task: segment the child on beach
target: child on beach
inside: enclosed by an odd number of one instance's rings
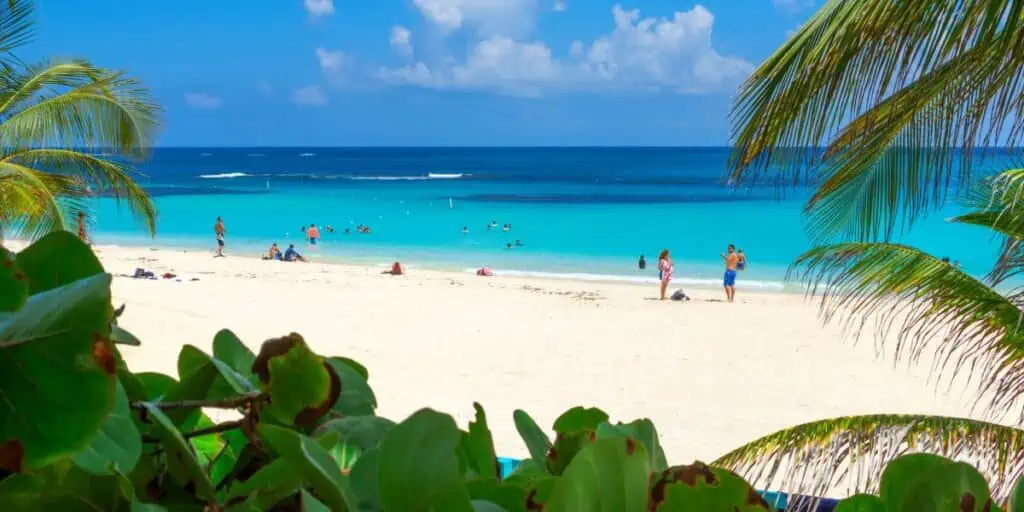
[[[660,254],[658,263],[660,286],[660,300],[667,300],[666,291],[672,277],[673,267],[673,263],[668,249],[664,249]]]

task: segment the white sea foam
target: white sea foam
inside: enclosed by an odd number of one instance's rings
[[[351,176],[348,178],[352,180],[363,181],[406,181],[425,180],[430,179],[426,176]]]
[[[301,153],[297,156],[304,157],[309,157],[316,156],[316,153]]]
[[[580,273],[564,273],[491,268],[495,276],[518,277],[528,277],[546,279],[558,279],[584,281],[609,282],[618,282],[642,284],[658,284],[658,278],[651,276],[635,276],[608,274]],[[672,285],[687,285],[699,287],[720,287],[722,282],[720,279],[673,277]],[[767,290],[782,290],[786,288],[782,281],[769,281],[743,280],[741,286]],[[464,272],[476,274],[478,268],[465,268]]]
[[[430,179],[458,179],[468,175],[461,173],[430,173],[426,176]]]
[[[212,154],[213,153],[205,152],[204,153],[200,153],[200,156],[205,157],[211,156]]]
[[[227,179],[239,177],[247,177],[252,175],[241,172],[229,172],[231,173],[209,174],[200,175],[199,178],[206,179]]]

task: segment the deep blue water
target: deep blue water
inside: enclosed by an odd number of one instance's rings
[[[752,263],[741,279],[741,285],[778,287],[788,264],[809,245],[799,212],[810,190],[790,187],[782,197],[772,183],[731,188],[723,179],[729,148],[160,148],[139,167],[142,182],[156,199],[160,210],[157,239],[152,242],[130,216],[105,198],[97,206],[96,239],[102,243],[213,247],[213,219],[223,215],[228,229],[228,253],[255,255],[271,243],[295,243],[312,258],[382,263],[397,259],[415,265],[463,269],[487,265],[500,271],[614,276],[623,279],[653,279],[656,271],[638,272],[635,259],[641,254],[654,261],[662,247],[672,250],[681,282],[717,283],[721,272],[719,255],[730,242],[742,247]],[[977,228],[947,224],[942,218],[958,211],[953,204],[922,222],[902,240],[961,262],[968,271],[984,274],[992,260],[997,243]],[[312,223],[336,227],[315,250],[306,246],[299,228]],[[343,235],[343,228],[369,224],[374,233]],[[485,229],[491,221],[512,225],[511,232]],[[507,242],[521,241],[524,246],[506,250]]]

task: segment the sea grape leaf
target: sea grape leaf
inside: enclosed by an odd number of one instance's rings
[[[44,493],[52,490],[47,488],[47,483],[37,475],[24,473],[10,475],[0,481],[0,501],[6,509],[20,511],[33,512],[42,510],[42,497]]]
[[[115,324],[111,328],[111,340],[116,344],[132,346],[140,346],[141,342],[135,335]]]
[[[469,468],[482,477],[489,478],[500,478],[500,469],[495,452],[492,435],[487,425],[485,411],[479,403],[474,402],[475,420],[470,422],[468,431],[462,438],[465,451],[468,457]]]
[[[29,295],[28,277],[16,266],[14,254],[0,246],[0,312],[15,312],[23,306]]]
[[[210,388],[205,398],[214,400],[227,398],[254,391],[256,387],[246,377],[235,370],[229,365],[191,345],[184,345],[179,353],[178,366],[179,377],[183,380],[187,377],[210,380]]]
[[[113,346],[109,341],[110,307],[110,275],[99,274],[61,287],[33,295],[19,311],[0,313],[0,413],[0,469],[14,471],[31,470],[78,452],[89,443],[113,406],[116,380],[116,362]]]
[[[597,438],[603,438],[617,436],[628,437],[640,442],[645,446],[653,472],[659,473],[668,468],[667,460],[654,424],[651,420],[644,418],[625,424],[619,423],[615,425],[603,423],[597,427]]]
[[[466,482],[465,486],[472,501],[484,500],[494,503],[508,512],[526,512],[526,487],[499,482],[496,478],[486,478]]]
[[[935,468],[951,465],[952,461],[941,456],[924,453],[914,453],[899,456],[888,463],[882,473],[879,484],[879,497],[888,510],[898,510],[904,496],[911,488],[919,476]]]
[[[385,510],[443,510],[453,512],[466,512],[472,510],[469,497],[461,482],[456,451],[460,433],[452,417],[430,409],[421,409],[391,429],[381,442],[378,466],[378,478],[381,503]]]
[[[348,477],[348,481],[352,490],[354,506],[354,510],[381,510],[381,505],[379,481],[378,475],[380,450],[375,447],[364,452],[355,462]]]
[[[475,512],[506,512],[506,509],[490,501],[484,500],[472,500],[471,503],[472,510]]]
[[[167,468],[172,479],[179,486],[185,488],[194,488],[195,495],[209,503],[216,503],[216,495],[212,484],[207,474],[199,462],[192,446],[181,434],[172,420],[153,403],[145,402],[143,406],[145,410],[143,421],[151,425],[150,433],[159,440],[167,455]]]
[[[142,450],[141,437],[132,418],[127,396],[122,386],[117,383],[114,406],[104,422],[87,447],[73,457],[74,463],[87,472],[97,475],[109,475],[115,473],[128,474],[133,470]]]
[[[834,510],[834,512],[887,512],[883,502],[876,496],[864,494],[857,494],[842,500]]]
[[[364,451],[378,447],[385,435],[396,423],[386,418],[375,416],[350,416],[329,421],[320,425],[313,433],[318,436],[328,432],[335,432],[339,434],[340,441],[351,444]]]
[[[1022,475],[1016,482],[1011,490],[1006,508],[1007,512],[1024,512],[1024,475]]]
[[[153,401],[160,400],[178,385],[178,381],[173,377],[163,374],[155,372],[141,372],[134,375],[142,385],[145,391],[145,396],[144,401]]]
[[[532,459],[540,464],[546,465],[547,455],[552,446],[552,444],[550,440],[528,413],[522,410],[516,409],[513,413],[515,428],[526,445]]]
[[[350,508],[345,498],[343,477],[336,461],[332,459],[330,453],[314,439],[285,428],[264,424],[259,427],[259,431],[264,440],[306,480],[310,483],[317,493],[333,510],[344,511]],[[320,441],[337,443],[337,435],[329,434],[332,441]]]
[[[934,467],[919,474],[902,494],[898,510],[914,511],[921,510],[955,510],[965,512],[991,512],[993,505],[988,485],[984,477],[970,464],[959,462],[951,462],[950,464]]]
[[[592,431],[581,431],[583,430],[566,433],[559,433],[547,455],[547,468],[550,473],[554,475],[562,475],[573,461],[575,457],[582,449],[591,444],[596,440],[596,433]]]
[[[329,411],[341,393],[341,384],[337,375],[321,357],[311,351],[300,335],[293,333],[284,337],[265,341],[253,365],[253,371],[259,378],[261,384],[269,396],[270,402],[263,412],[263,417],[285,425],[311,426]]]
[[[340,380],[341,389],[338,397],[331,409],[331,414],[335,416],[366,416],[373,415],[377,406],[376,398],[366,379],[353,365],[342,358],[331,357],[325,360]]]
[[[345,357],[339,357],[335,356],[328,359],[344,364],[348,366],[361,376],[363,380],[368,382],[369,378],[369,373],[366,367],[360,363],[352,359]]]
[[[554,431],[559,434],[566,434],[581,431],[595,431],[600,424],[607,421],[609,417],[603,410],[596,408],[585,408],[581,406],[577,406],[565,412],[556,419],[553,426]]]
[[[72,233],[65,231],[54,231],[44,236],[18,253],[15,259],[16,265],[28,278],[29,294],[33,295],[104,273],[102,265],[89,246]],[[112,316],[106,319],[111,321]]]
[[[681,510],[732,510],[738,512],[763,512],[774,511],[759,493],[740,477],[731,471],[721,468],[708,466],[698,461],[690,465],[673,467],[663,472],[654,483],[650,492],[653,504],[658,512],[667,512]]]
[[[577,454],[556,485],[543,510],[553,512],[587,511],[627,512],[646,512],[648,505],[648,477],[650,470],[646,451],[642,444],[624,438],[611,438],[599,440],[587,446]],[[693,508],[688,510],[727,510],[718,508]]]
[[[254,473],[247,479],[234,484],[228,493],[227,500],[231,501],[237,498],[246,498],[247,502],[254,505],[260,510],[266,510],[283,499],[293,494],[302,486],[303,476],[288,459],[282,457],[274,460]],[[316,443],[325,449],[331,448],[337,441],[337,437],[325,437],[315,439]]]
[[[259,384],[256,376],[251,372],[256,356],[231,330],[223,329],[216,334],[213,341],[213,357],[221,361],[251,383],[254,387]]]
[[[331,510],[324,504],[311,495],[308,491],[303,490],[300,494],[300,505],[302,512],[331,512]]]

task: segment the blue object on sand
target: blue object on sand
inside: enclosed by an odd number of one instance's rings
[[[810,510],[799,505],[818,499],[810,496],[796,495],[790,495],[781,492],[767,491],[763,491],[761,494],[769,504],[773,506],[780,511],[785,511],[790,504],[801,510]],[[519,464],[520,460],[512,458],[502,457],[498,457],[498,461],[501,467],[501,472],[502,478],[506,477],[514,471]],[[832,512],[838,504],[838,499],[821,498],[814,512]]]

